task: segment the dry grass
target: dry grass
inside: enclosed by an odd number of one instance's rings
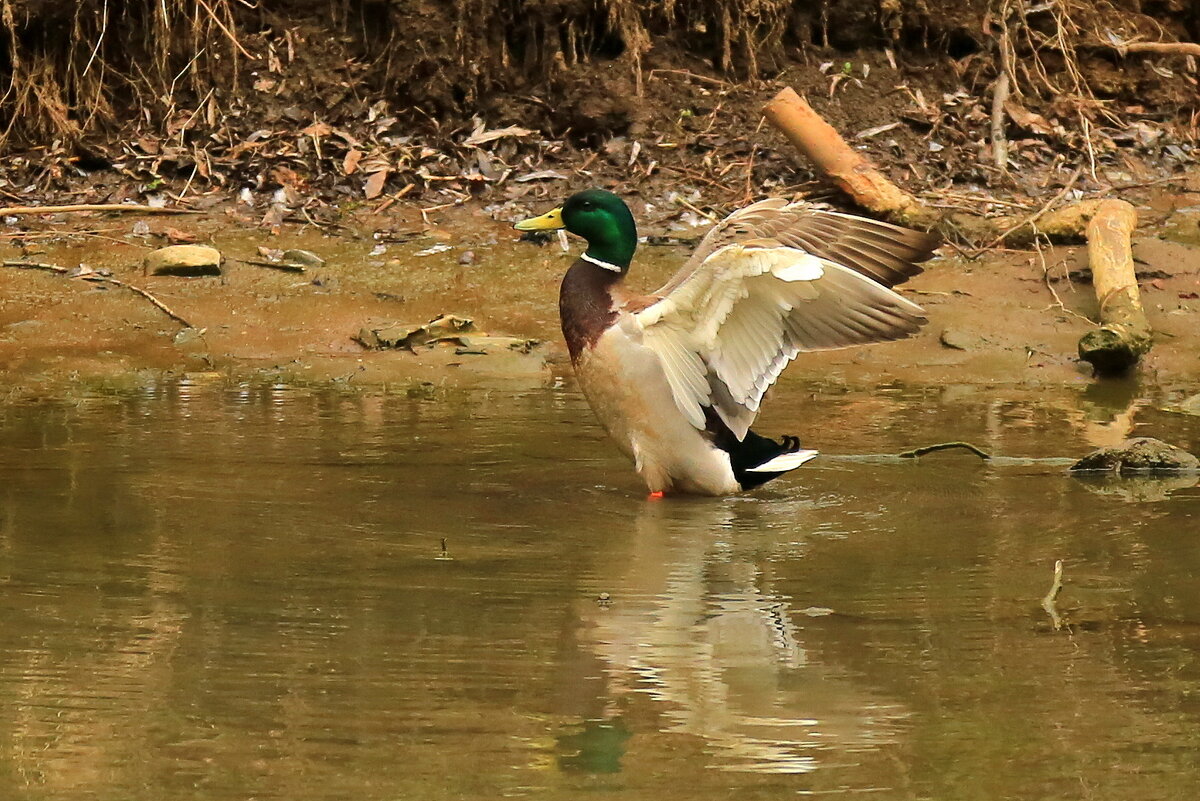
[[[3,100],[0,107],[0,145],[13,141],[38,144],[60,139],[68,144],[118,121],[118,115],[133,108],[147,121],[170,118],[182,93],[202,94],[215,83],[236,89],[243,60],[251,56],[239,42],[237,32],[254,7],[243,0],[48,0],[35,4],[12,0],[0,0],[0,18],[4,22],[0,51],[0,79],[3,83]]]
[[[143,128],[167,130],[167,123],[182,107],[194,108],[215,88],[218,112],[230,96],[246,89],[241,80],[249,66],[270,68],[270,55],[250,31],[287,28],[287,6],[277,5],[272,18],[260,3],[243,0],[45,0],[39,3],[0,0],[0,92],[0,144],[74,143],[86,135],[105,132],[133,109]],[[753,78],[765,60],[778,61],[793,0],[612,0],[515,3],[511,0],[459,0],[427,6],[426,26],[414,36],[402,7],[352,0],[336,0],[320,10],[298,3],[299,12],[321,16],[306,20],[352,41],[349,51],[360,54],[382,91],[408,93],[419,86],[441,108],[449,101],[464,107],[511,83],[512,74],[542,82],[599,56],[628,62],[640,90],[643,58],[655,35],[672,30],[699,42],[718,70]]]

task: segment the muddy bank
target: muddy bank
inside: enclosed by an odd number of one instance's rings
[[[557,285],[573,254],[520,241],[497,209],[462,207],[425,215],[358,217],[336,231],[289,225],[277,236],[266,236],[248,219],[241,226],[224,217],[89,217],[41,221],[42,235],[8,239],[0,248],[3,258],[110,271],[113,278],[149,292],[192,326],[183,325],[131,290],[41,271],[3,268],[0,304],[0,372],[13,394],[80,381],[194,373],[225,381],[263,379],[399,388],[488,384],[536,386],[571,379],[557,328]],[[916,339],[878,346],[802,356],[783,378],[855,385],[961,383],[1082,386],[1090,382],[1090,367],[1077,361],[1076,344],[1098,315],[1083,248],[1061,247],[1039,251],[998,252],[973,262],[948,249],[902,291],[927,309],[931,322]],[[1140,209],[1147,223],[1135,239],[1134,252],[1157,345],[1137,373],[1137,380],[1189,395],[1197,392],[1195,353],[1200,352],[1200,195],[1157,196]],[[481,331],[543,342],[529,352],[478,352],[457,342],[407,351],[366,349],[359,332],[400,323],[423,323],[445,312],[471,318]],[[637,256],[630,282],[651,290],[687,258],[691,242],[705,230],[639,204],[644,234],[650,237]],[[226,256],[220,276],[187,278],[144,274],[144,254],[169,241],[166,232],[212,244]],[[326,264],[299,272],[271,269],[258,249],[265,244],[274,249],[301,248],[321,256]]]

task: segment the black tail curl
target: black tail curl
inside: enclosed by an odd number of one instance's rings
[[[734,475],[743,490],[753,489],[789,471],[769,472],[751,472],[753,468],[766,463],[780,455],[797,452],[801,449],[801,442],[796,436],[784,435],[781,442],[758,434],[752,430],[748,430],[745,436],[740,442],[725,423],[710,407],[705,407],[706,429],[713,437],[713,444],[728,453]]]

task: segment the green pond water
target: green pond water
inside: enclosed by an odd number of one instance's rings
[[[754,495],[726,499],[650,501],[572,388],[439,392],[430,397],[180,382],[109,396],[0,407],[0,799],[382,799],[771,799],[869,794],[886,799],[1195,799],[1200,779],[1200,492],[1193,480],[1110,483],[1071,478],[1058,458],[1081,455],[1113,425],[1102,403],[1082,392],[883,387],[862,393],[793,386],[773,398],[763,433],[795,433],[827,455]],[[1200,419],[1134,404],[1136,430],[1200,451]],[[883,454],[956,438],[1014,458],[990,464],[956,452],[903,461]],[[1041,605],[1058,558],[1067,566],[1058,631]]]

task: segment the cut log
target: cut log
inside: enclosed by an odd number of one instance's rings
[[[1135,365],[1152,345],[1152,332],[1143,309],[1137,284],[1131,248],[1131,235],[1137,224],[1136,212],[1130,203],[1119,200],[1105,200],[1100,203],[1087,226],[1088,251],[1094,286],[1100,309],[1101,327],[1084,334],[1079,343],[1079,356],[1092,364],[1098,374],[1114,374],[1126,371]]]
[[[937,225],[938,215],[889,180],[862,154],[850,147],[834,128],[827,123],[809,104],[789,87],[780,91],[764,108],[766,119],[786,136],[789,140],[816,168],[861,207],[881,215],[895,223],[927,230]]]

